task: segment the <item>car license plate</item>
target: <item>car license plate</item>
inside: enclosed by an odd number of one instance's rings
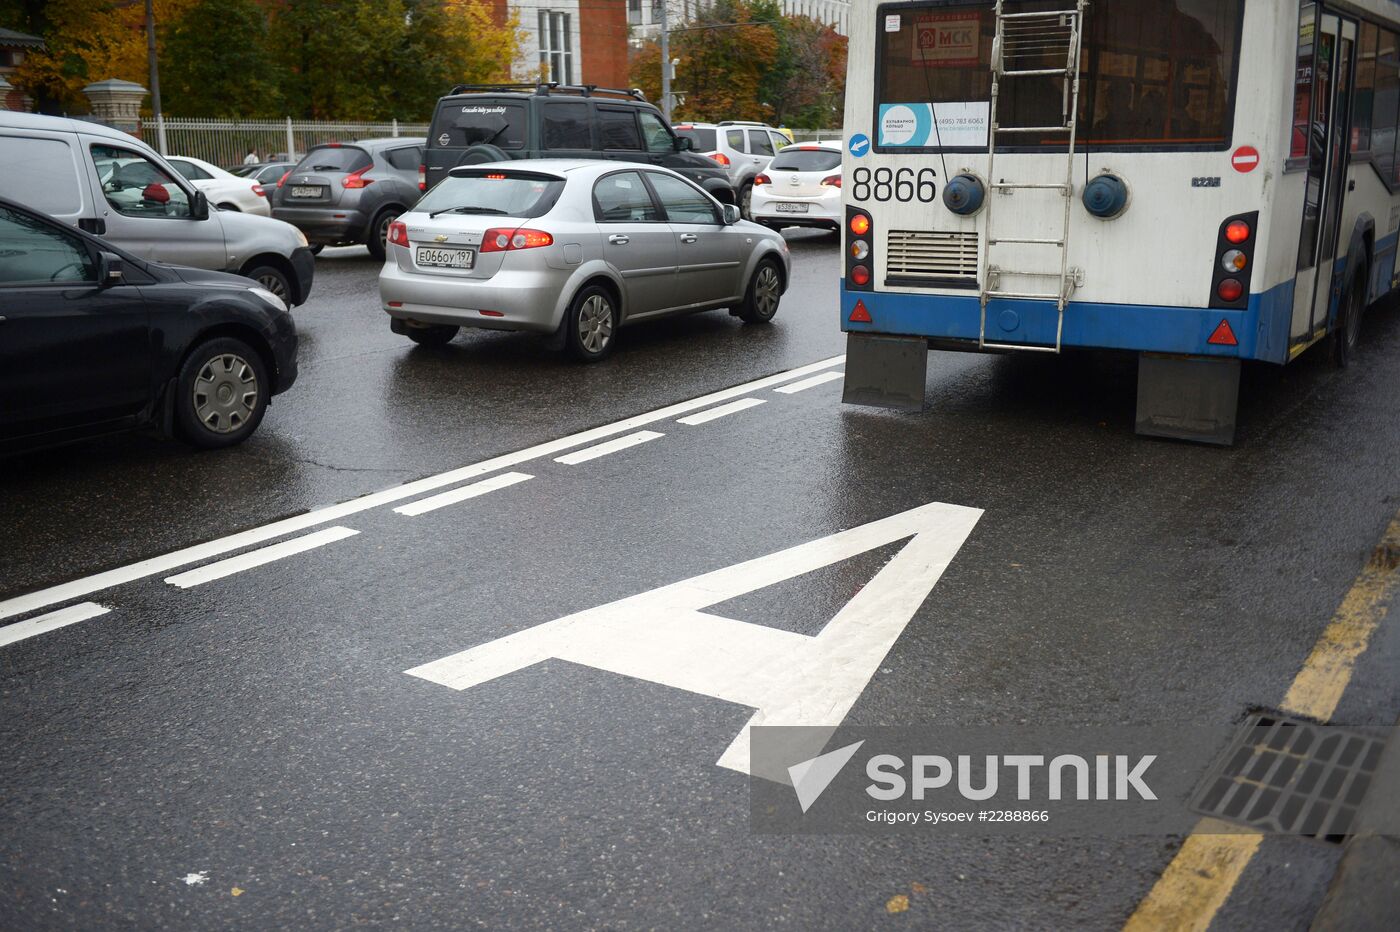
[[[810,205],[806,203],[779,202],[774,205],[775,211],[785,213],[807,213]]]
[[[318,198],[323,196],[324,187],[318,186],[293,186],[291,189],[291,196],[297,198]]]
[[[474,264],[475,250],[466,249],[418,247],[416,251],[416,262],[419,267],[427,267],[459,269],[471,269]]]

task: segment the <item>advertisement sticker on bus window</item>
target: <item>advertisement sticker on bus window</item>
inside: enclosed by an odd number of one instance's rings
[[[991,107],[988,101],[960,102],[881,104],[877,128],[879,147],[986,148]]]
[[[902,19],[901,15],[895,14],[891,14],[885,16],[885,32],[899,32],[902,26]]]
[[[925,67],[949,68],[978,66],[980,58],[981,14],[961,12],[919,16],[916,22],[916,40],[913,51],[913,63]]]

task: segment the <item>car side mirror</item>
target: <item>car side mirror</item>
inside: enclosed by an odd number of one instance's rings
[[[210,213],[210,208],[207,196],[203,191],[196,189],[191,204],[191,218],[197,220],[208,220]]]
[[[732,225],[738,222],[741,218],[740,208],[736,205],[730,204],[722,204],[722,214],[725,225]]]
[[[694,140],[689,137],[675,137],[674,143],[676,151],[690,151],[694,149]]]
[[[98,272],[98,284],[100,288],[107,288],[122,284],[124,280],[125,272],[124,262],[118,255],[103,250],[99,253]]]

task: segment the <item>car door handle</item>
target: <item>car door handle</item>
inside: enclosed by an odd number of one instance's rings
[[[611,234],[608,238],[609,243],[620,245],[627,245],[630,241],[629,235],[621,234]]]
[[[696,243],[698,238],[696,234],[684,233],[679,236],[680,242],[688,244]]]

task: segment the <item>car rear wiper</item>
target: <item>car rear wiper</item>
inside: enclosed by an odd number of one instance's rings
[[[464,205],[462,206],[447,208],[428,213],[430,218],[434,218],[439,215],[445,213],[481,214],[500,215],[507,215],[506,211],[494,208]]]

